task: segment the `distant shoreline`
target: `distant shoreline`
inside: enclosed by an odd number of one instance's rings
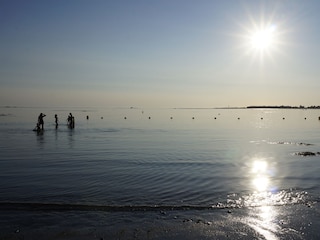
[[[306,107],[301,105],[299,106],[286,106],[283,105],[279,106],[247,106],[246,108],[250,109],[255,108],[266,108],[271,109],[269,108],[274,109],[320,109],[320,106],[310,106]]]
[[[251,105],[249,106],[237,107],[233,106],[221,107],[172,107],[174,108],[169,107],[168,109],[187,109],[191,110],[193,109],[197,110],[222,109],[306,109],[320,109],[320,105],[318,106],[308,106],[306,107],[301,105],[299,106],[287,106],[283,105],[277,106],[278,105],[273,106],[269,105]],[[61,108],[59,107],[51,107],[53,106],[47,107],[39,107],[13,106],[0,106],[1,109],[6,109],[33,108]],[[125,108],[134,109],[143,109],[143,107],[134,107],[130,106],[132,107],[117,107],[115,108],[120,108],[127,109]],[[63,108],[73,108],[71,109],[80,108],[96,108],[94,107],[60,107]],[[89,110],[83,110],[82,111],[86,112]],[[115,107],[110,107],[113,108]]]
[[[212,109],[320,109],[320,106],[307,106],[309,107],[301,106],[285,106],[283,105],[279,106],[275,106],[261,105],[263,106],[256,105],[258,106],[253,105],[252,106],[240,107],[203,107],[205,108],[197,107],[189,107],[191,108],[186,107],[182,107],[174,108],[175,109],[201,109],[205,110]]]

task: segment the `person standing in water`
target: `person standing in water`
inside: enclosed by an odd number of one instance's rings
[[[42,113],[41,112],[38,118],[38,122],[39,130],[41,129],[42,131],[44,128],[44,120],[43,119],[46,115]]]
[[[56,128],[58,128],[58,117],[56,113],[55,115],[55,120]]]
[[[75,121],[73,116],[70,112],[68,118],[68,120],[67,118],[69,128],[73,129],[75,125]]]

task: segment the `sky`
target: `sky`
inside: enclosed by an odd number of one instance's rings
[[[57,0],[53,1],[41,0],[0,0],[0,106],[51,106],[161,107],[217,107],[259,105],[320,105],[319,89],[320,65],[320,26],[320,1],[316,0],[228,0],[224,1],[212,0],[119,0],[115,1],[101,0]]]

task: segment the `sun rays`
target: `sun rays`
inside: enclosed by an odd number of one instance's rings
[[[253,49],[254,49],[261,52],[262,51],[267,51],[273,48],[275,43],[276,43],[276,25],[272,25],[264,28],[255,30],[250,34],[249,39],[249,43]]]
[[[286,41],[285,36],[288,31],[285,26],[286,26],[285,22],[277,17],[275,12],[271,12],[269,15],[265,13],[261,13],[258,15],[253,16],[252,14],[248,13],[246,18],[249,20],[238,22],[237,24],[239,27],[237,36],[237,40],[240,48],[240,52],[243,57],[253,65],[259,64],[262,65],[268,61],[275,62],[279,55],[283,55],[287,44]]]

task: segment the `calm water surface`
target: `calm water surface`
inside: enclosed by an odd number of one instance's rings
[[[56,108],[4,108],[0,109],[0,203],[61,204],[118,207],[129,206],[133,208],[141,206],[206,207],[219,208],[230,207],[283,205],[318,201],[320,194],[319,182],[320,158],[320,130],[320,110],[227,109],[120,109],[76,108],[72,109]],[[32,131],[40,112],[47,114],[45,118],[45,131],[40,134]],[[74,129],[67,129],[66,120],[69,111],[75,116],[76,125]],[[55,129],[54,114],[59,114],[59,127]]]

